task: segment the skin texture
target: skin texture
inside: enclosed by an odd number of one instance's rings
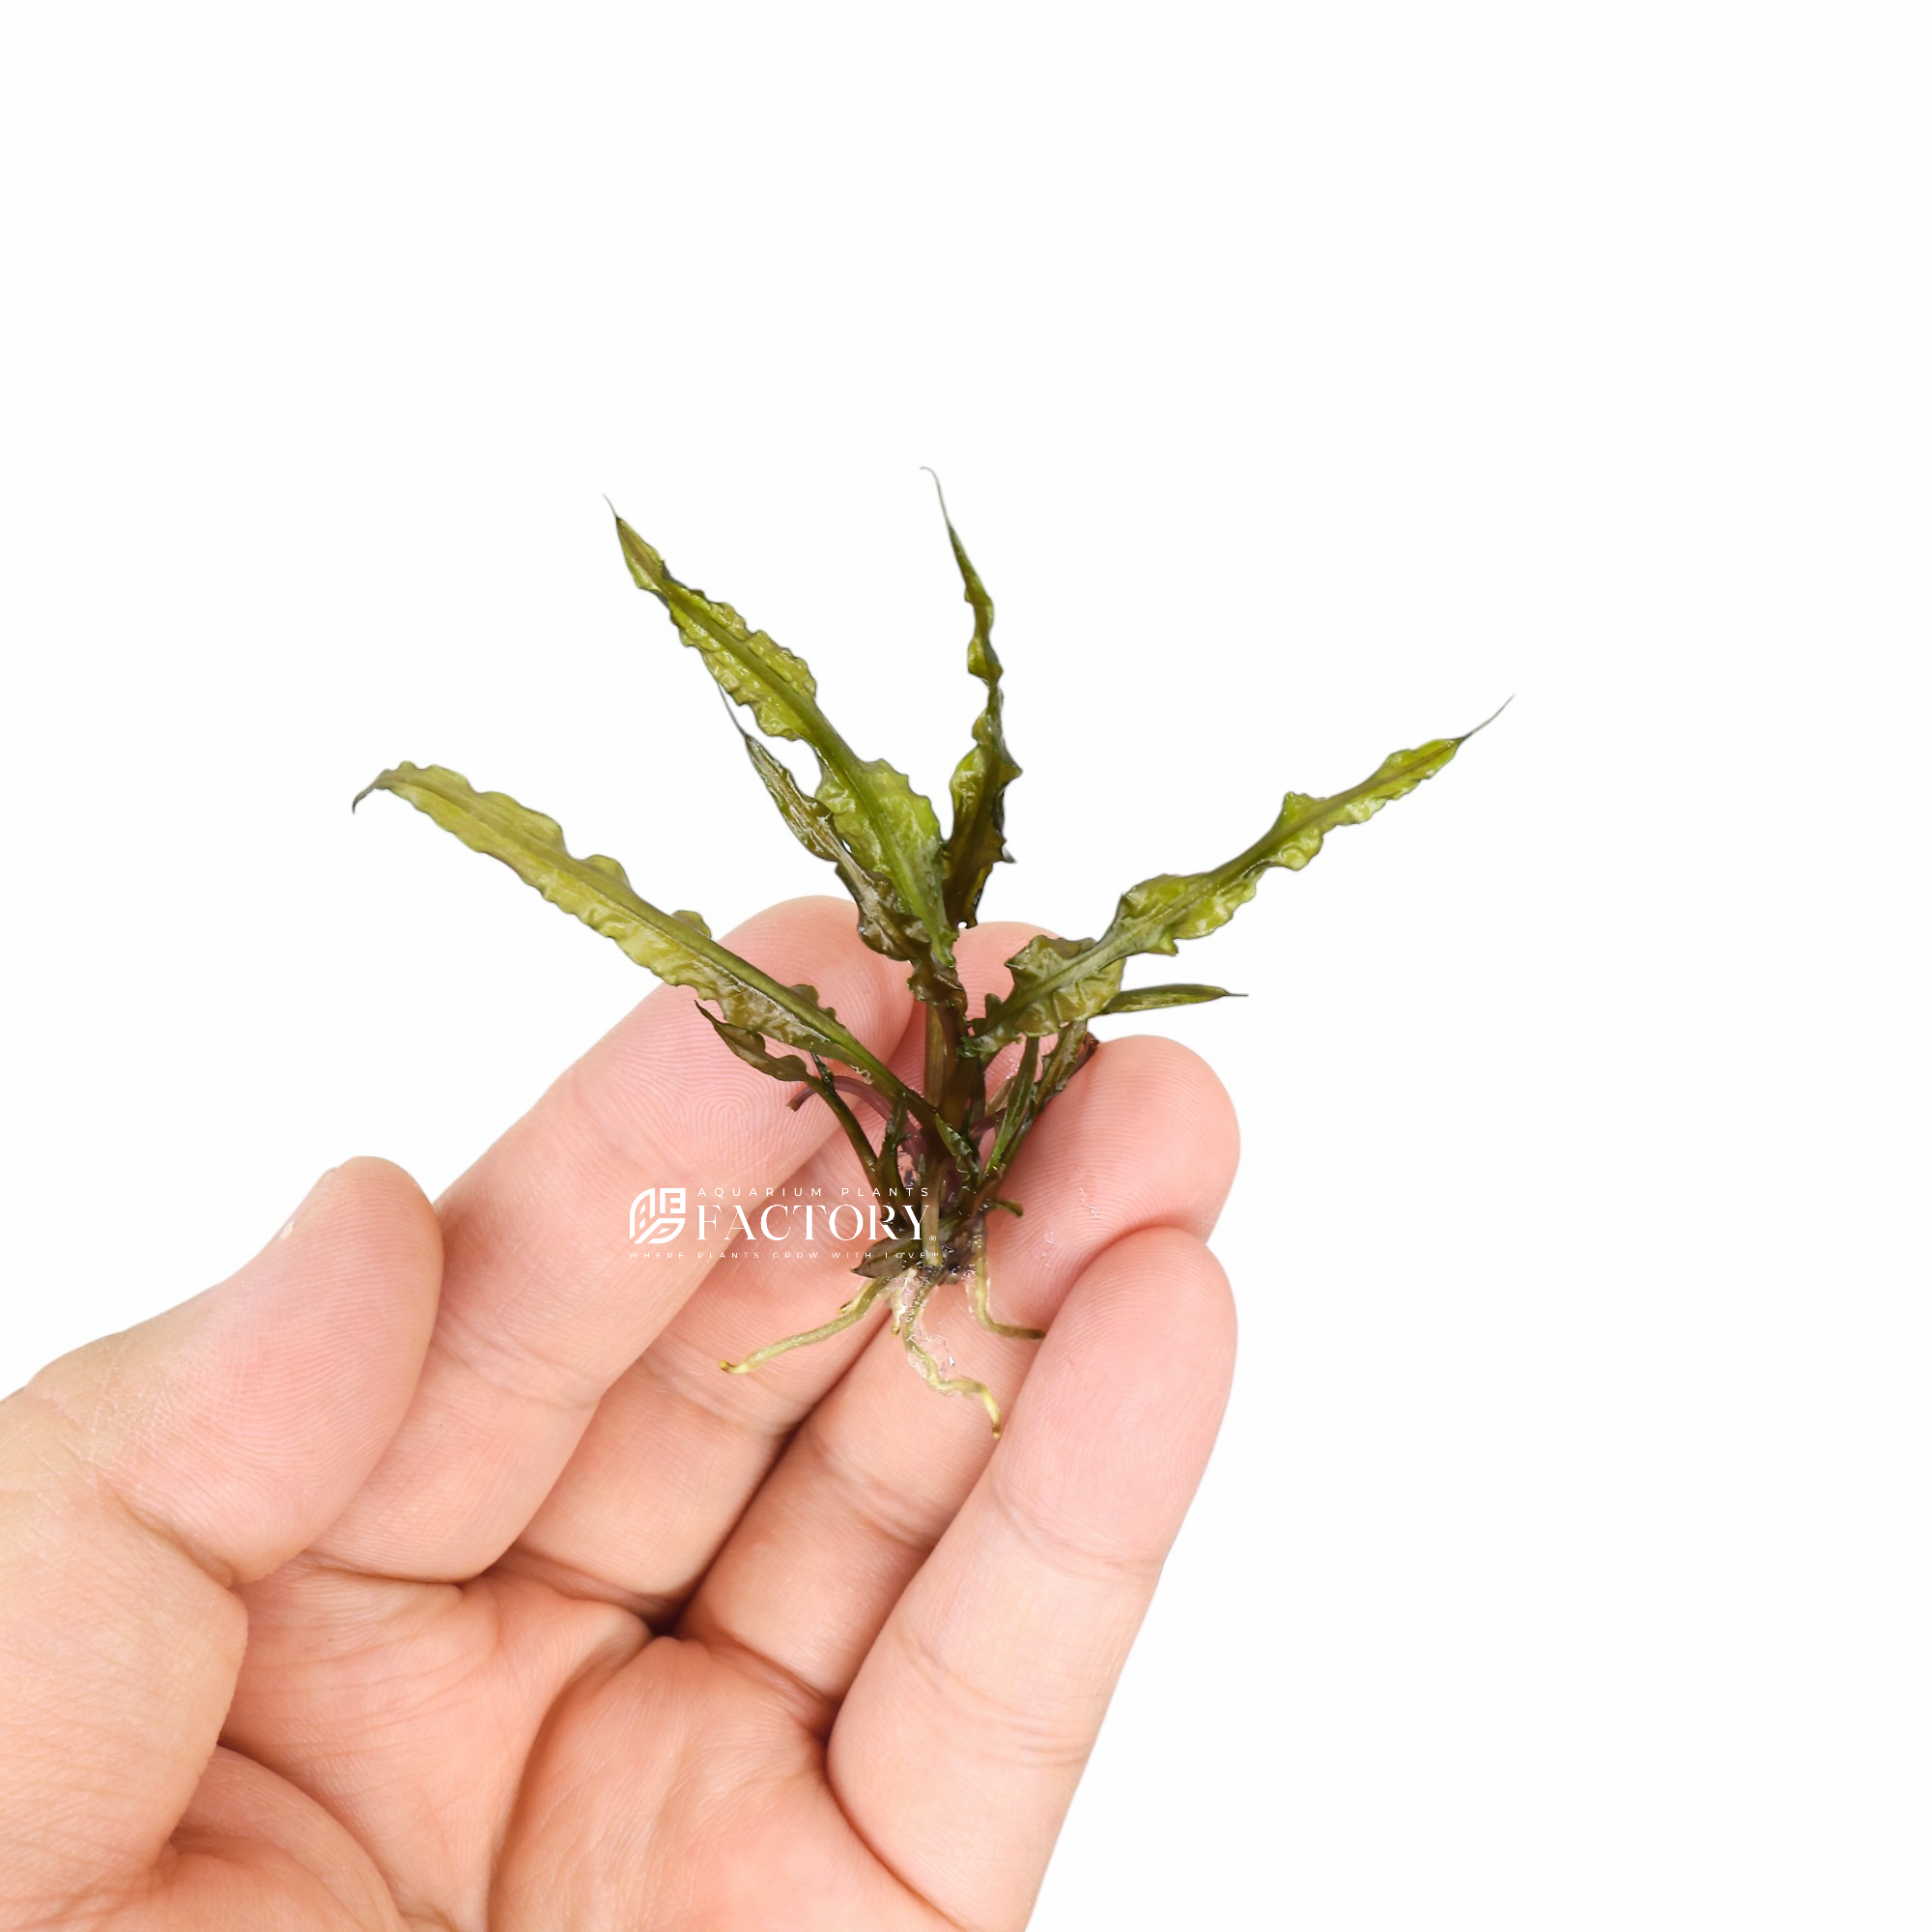
[[[950,1306],[938,1322],[1009,1413],[996,1448],[978,1406],[925,1390],[877,1321],[736,1378],[718,1360],[822,1319],[853,1291],[849,1254],[653,1254],[626,1242],[629,1200],[647,1183],[858,1186],[858,1164],[819,1107],[787,1112],[781,1089],[724,1055],[684,992],[647,997],[432,1208],[407,1174],[372,1158],[331,1170],[257,1257],[216,1289],[52,1364],[0,1409],[0,1928],[998,1928],[1022,1926],[1118,1674],[1211,1446],[1232,1373],[1235,1322],[1225,1278],[1204,1245],[1236,1166],[1236,1127],[1221,1087],[1187,1049],[1151,1037],[1109,1042],[1041,1122],[1015,1174],[1025,1218],[993,1217],[994,1309],[1051,1330],[1043,1345],[1000,1340]],[[753,919],[728,944],[787,981],[810,980],[868,1044],[916,1076],[921,1043],[899,970],[859,946],[843,902],[810,898]],[[961,941],[968,984],[983,994],[1032,927],[981,926]]]

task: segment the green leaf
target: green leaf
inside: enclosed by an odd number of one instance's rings
[[[827,809],[841,843],[858,867],[890,888],[894,906],[912,944],[929,949],[935,975],[957,996],[952,952],[954,928],[947,914],[938,819],[930,802],[886,760],[862,760],[818,709],[815,681],[805,662],[746,623],[735,610],[674,579],[658,553],[619,517],[615,518],[623,554],[635,582],[663,602],[684,640],[697,650],[726,697],[745,707],[767,736],[805,742],[817,757],[822,774],[815,797]]]
[[[781,1083],[808,1089],[823,1100],[851,1146],[867,1179],[883,1197],[891,1192],[888,1182],[895,1145],[890,1139],[875,1150],[838,1087],[838,1079],[820,1058],[810,1068],[797,1055],[774,1055],[756,1032],[723,1021],[700,1005],[699,1009],[726,1046],[746,1064]],[[895,1104],[893,1118],[903,1126],[903,1101]],[[793,1106],[808,1096],[801,1091]]]
[[[928,948],[937,972],[956,985],[953,951],[954,930],[946,914],[939,867],[942,840],[937,816],[929,800],[913,789],[907,777],[884,759],[859,760],[847,752],[843,757],[821,758],[821,778],[814,796],[830,812],[843,843],[860,868],[883,884],[890,881],[895,908],[912,944]]]
[[[1253,845],[1218,868],[1190,875],[1161,874],[1132,887],[1120,900],[1112,923],[1097,941],[1034,940],[1009,962],[1014,975],[1011,992],[970,1027],[971,1051],[985,1056],[1021,1035],[1044,1034],[1103,1012],[1120,995],[1124,963],[1138,953],[1175,953],[1179,942],[1207,935],[1222,925],[1254,895],[1262,874],[1274,867],[1298,871],[1320,851],[1327,832],[1362,822],[1445,767],[1472,732],[1393,753],[1367,780],[1325,799],[1289,792],[1275,822]]]
[[[783,1084],[812,1086],[816,1084],[812,1069],[796,1054],[776,1055],[768,1048],[762,1036],[752,1030],[721,1019],[700,1005],[698,1010],[711,1025],[724,1044],[741,1060],[757,1070]]]
[[[1062,1029],[1043,1066],[1038,1066],[1038,1037],[1028,1036],[1019,1068],[1004,1088],[1000,1098],[1004,1111],[972,1197],[972,1212],[1002,1207],[1018,1217],[1024,1211],[1019,1204],[998,1198],[993,1192],[1015,1158],[1035,1122],[1097,1048],[1083,1019]]]
[[[740,731],[751,762],[787,825],[802,845],[815,857],[835,865],[858,910],[860,937],[871,949],[895,959],[918,962],[922,957],[894,900],[891,885],[861,867],[840,839],[830,810],[804,790],[784,764],[752,734]]]
[[[753,632],[732,607],[680,582],[667,569],[660,554],[619,517],[615,518],[622,552],[635,582],[660,599],[686,642],[697,650],[728,698],[746,707],[768,736],[801,739],[817,716],[815,679],[805,662],[760,631]]]
[[[1061,1032],[1041,1075],[1035,1109],[1036,1116],[1065,1089],[1074,1075],[1097,1051],[1097,1042],[1091,1037],[1088,1021],[1080,1020],[1072,1023]]]
[[[1176,983],[1125,991],[1116,995],[1100,1009],[1101,1015],[1115,1015],[1192,1005],[1231,997],[1246,997],[1216,986],[1192,983]]]
[[[872,1279],[888,1279],[898,1276],[917,1264],[920,1257],[920,1240],[916,1237],[883,1238],[871,1247],[852,1272]]]
[[[407,762],[383,773],[356,799],[380,789],[403,798],[475,850],[503,863],[549,900],[615,942],[627,955],[669,983],[685,985],[715,1004],[727,1024],[859,1069],[894,1098],[904,1091],[901,1082],[819,1002],[812,988],[782,985],[721,945],[680,916],[660,909],[635,893],[619,862],[601,854],[579,860],[566,849],[560,825],[499,792],[477,792],[460,774],[439,766],[421,767]]]
[[[975,624],[968,647],[968,669],[987,687],[984,705],[973,727],[974,744],[956,767],[952,780],[952,822],[943,853],[947,913],[955,924],[976,924],[980,899],[994,865],[1011,860],[1004,841],[1005,790],[1022,772],[1007,749],[1003,733],[1002,666],[990,640],[995,608],[950,520],[941,489],[939,493],[942,515]]]
[[[1022,1032],[1047,1033],[1073,1020],[1097,1014],[1120,990],[1124,960],[1104,951],[1104,941],[1038,935],[1008,960],[1013,986],[1005,1001],[989,1000],[985,1016],[970,1024],[964,1049],[983,1058],[998,1049],[991,1043],[997,1031],[1003,1045]],[[1045,1023],[1003,1030],[1005,1021],[1028,1013],[1037,1006]]]
[[[985,1181],[990,1182],[1001,1174],[1028,1127],[1034,1112],[1037,1094],[1039,1042],[1037,1037],[1027,1037],[1020,1064],[1006,1090],[1000,1122],[984,1164]]]

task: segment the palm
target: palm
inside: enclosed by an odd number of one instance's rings
[[[273,1761],[278,1740],[268,1708],[349,1742],[327,1794],[346,1839],[374,1857],[406,1925],[665,1923],[908,1928],[946,1923],[893,1870],[899,1832],[917,1828],[908,1812],[847,1819],[827,1777],[824,1710],[750,1661],[694,1640],[647,1640],[636,1618],[517,1577],[484,1577],[418,1630],[373,1648],[351,1664],[298,1663],[250,1687],[265,1715],[248,1755]],[[397,1686],[420,1688],[399,1716]],[[925,1798],[927,1821],[945,1812]]]
[[[394,1169],[343,1169],[237,1306],[219,1368],[175,1372],[166,1418],[94,1431],[102,1483],[126,1501],[194,1564],[156,1591],[153,1626],[101,1625],[156,1683],[121,1718],[122,1743],[73,1780],[122,1860],[56,1895],[111,1912],[104,1922],[454,1928],[1021,1925],[1134,1628],[1207,1453],[1225,1393],[1231,1334],[1224,1287],[1201,1244],[1233,1169],[1232,1121],[1212,1078],[1178,1047],[1125,1040],[1098,1056],[1042,1122],[1015,1178],[1028,1213],[995,1233],[995,1293],[1010,1317],[1056,1323],[1043,1346],[952,1325],[963,1357],[1007,1399],[1011,1422],[996,1452],[978,1406],[932,1396],[867,1325],[727,1381],[717,1361],[818,1320],[847,1294],[858,1242],[780,1250],[630,1246],[620,1217],[639,1182],[858,1188],[852,1151],[719,1051],[683,997],[654,995],[430,1210]],[[733,942],[789,979],[810,978],[872,1041],[899,1037],[905,995],[825,900],[779,908]],[[94,1381],[137,1385],[127,1364],[183,1347],[132,1331],[46,1372],[49,1409],[102,1408]],[[983,986],[1017,936],[980,927],[961,953]],[[163,1765],[132,1780],[124,1756],[138,1739]],[[51,1671],[74,1668],[57,1634],[38,1631]],[[49,1766],[84,1757],[49,1731]],[[198,1418],[181,1383],[222,1398]],[[148,1325],[165,1338],[196,1303]],[[8,1639],[26,1611],[0,1598]]]

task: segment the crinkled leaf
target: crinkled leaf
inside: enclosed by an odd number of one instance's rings
[[[841,759],[821,758],[821,777],[814,797],[828,811],[854,863],[890,895],[898,921],[915,949],[923,941],[939,972],[951,982],[956,978],[952,962],[953,929],[946,916],[939,866],[943,838],[932,802],[913,789],[907,777],[884,759],[859,760],[848,753]]]
[[[772,1052],[761,1035],[750,1029],[721,1019],[701,1006],[697,1009],[712,1026],[721,1039],[740,1060],[781,1084],[815,1086],[814,1074],[804,1060],[794,1054],[778,1055]]]
[[[1022,1031],[1046,1033],[1076,1018],[1095,1016],[1119,991],[1124,960],[1105,951],[1104,940],[1062,938],[1043,934],[1031,940],[1008,961],[1013,985],[1006,1001],[989,1001],[986,1014],[969,1027],[968,1051],[986,1056],[997,1049],[991,1042],[997,1030],[1003,1045]],[[1038,1005],[1046,1023],[1001,1030],[1009,1017],[1015,1018]]]
[[[1006,747],[1003,731],[1002,666],[990,640],[995,608],[951,522],[941,491],[940,501],[949,538],[975,623],[968,648],[968,670],[986,685],[986,700],[973,727],[973,746],[960,761],[952,778],[952,821],[943,854],[947,913],[955,924],[975,924],[980,900],[993,865],[1010,860],[1004,838],[1006,788],[1022,773]]]
[[[684,918],[660,909],[635,893],[619,862],[603,854],[578,859],[567,850],[560,825],[500,792],[478,792],[459,774],[440,766],[420,767],[406,762],[382,774],[356,800],[379,788],[403,798],[475,850],[503,863],[553,903],[614,941],[627,955],[668,982],[687,986],[716,1005],[726,1023],[862,1070],[891,1095],[903,1086],[817,999],[811,987],[784,986],[710,938]]]
[[[839,838],[830,809],[804,791],[786,766],[750,732],[741,735],[752,763],[789,829],[810,853],[836,866],[858,909],[860,937],[873,950],[895,959],[917,961],[920,955],[897,910],[890,884],[862,868]]]
[[[746,623],[734,609],[673,578],[659,554],[619,517],[615,519],[623,554],[635,582],[663,602],[684,640],[697,650],[725,696],[747,708],[767,736],[805,742],[817,757],[822,773],[817,794],[847,851],[862,869],[890,886],[895,911],[914,944],[923,942],[949,989],[957,988],[952,959],[953,925],[948,919],[942,875],[940,828],[932,805],[889,761],[861,759],[827,720],[817,704],[815,681],[805,662]]]
[[[912,1110],[923,1127],[943,1145],[957,1166],[961,1175],[969,1180],[977,1179],[980,1170],[979,1156],[971,1142],[928,1107],[915,1105]]]
[[[788,739],[808,738],[810,725],[818,720],[815,680],[808,665],[762,631],[753,631],[734,608],[676,580],[665,566],[661,555],[618,516],[616,523],[623,554],[636,583],[660,599],[685,641],[697,650],[728,698],[746,707],[768,735]]]
[[[1119,996],[1125,960],[1140,953],[1174,953],[1179,942],[1203,936],[1218,928],[1254,895],[1262,874],[1274,867],[1298,871],[1320,851],[1327,832],[1366,820],[1443,768],[1471,732],[1393,753],[1366,781],[1325,799],[1290,792],[1275,822],[1253,845],[1218,868],[1190,875],[1160,874],[1123,894],[1109,928],[1094,942],[1035,939],[1011,959],[1012,991],[971,1027],[972,1051],[987,1055],[1022,1034],[1043,1034],[1102,1012]]]
[[[1101,1015],[1117,1015],[1198,1004],[1229,997],[1245,997],[1215,986],[1192,983],[1176,983],[1130,990],[1116,995],[1100,1009]]]

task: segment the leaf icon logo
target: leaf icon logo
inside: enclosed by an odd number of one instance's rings
[[[645,1188],[632,1202],[630,1211],[630,1239],[633,1245],[660,1245],[675,1239],[683,1233],[686,1223],[687,1190],[682,1187]]]

